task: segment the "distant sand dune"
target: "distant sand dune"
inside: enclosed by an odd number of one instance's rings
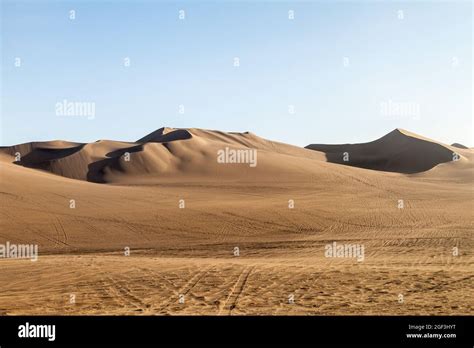
[[[458,143],[454,143],[450,145],[453,147],[464,149],[470,149],[464,145]]]
[[[324,152],[329,162],[376,170],[395,172],[409,174],[423,172],[429,170],[442,163],[452,162],[455,153],[459,153],[459,159],[464,156],[459,152],[459,148],[454,148],[417,135],[401,129],[396,129],[383,137],[374,141],[368,143],[354,144],[330,145],[323,145],[315,144],[309,145],[305,148]],[[344,154],[347,154],[347,161],[344,160]]]

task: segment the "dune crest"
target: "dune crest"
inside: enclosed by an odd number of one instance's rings
[[[192,135],[188,130],[184,129],[176,129],[167,127],[163,127],[155,131],[136,141],[137,143],[152,142],[168,142],[180,140],[191,139]]]

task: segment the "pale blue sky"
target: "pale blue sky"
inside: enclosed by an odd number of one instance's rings
[[[362,142],[375,139],[395,128],[400,127],[447,143],[458,142],[473,147],[472,70],[472,5],[470,1],[448,2],[387,2],[356,1],[344,2],[320,1],[293,2],[269,1],[198,1],[185,2],[157,1],[2,1],[1,28],[2,39],[1,102],[2,119],[1,146],[37,140],[61,139],[84,142],[106,139],[133,141],[162,126],[207,128],[228,131],[251,131],[263,137],[302,146],[312,143]],[[55,104],[65,99],[78,102],[95,102],[95,118],[55,115]],[[381,104],[389,102],[419,107],[419,115],[408,115],[392,110],[390,115],[381,113]],[[288,10],[295,10],[295,20],[288,20]],[[178,18],[180,8],[186,11],[185,21]],[[76,10],[76,20],[69,19],[69,10]],[[240,57],[240,67],[233,67],[234,57]],[[123,67],[126,56],[130,58],[131,67]],[[21,67],[15,67],[16,57],[21,58]],[[295,114],[288,113],[289,105],[294,105]],[[180,104],[184,105],[184,115],[178,112]],[[344,66],[344,57],[348,57],[348,66]]]

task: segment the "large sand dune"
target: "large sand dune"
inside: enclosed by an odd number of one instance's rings
[[[280,177],[310,173],[316,165],[314,159],[324,160],[324,155],[293,146],[263,139],[250,133],[229,133],[196,129],[179,129],[162,128],[132,143],[102,140],[87,144],[80,144],[61,141],[28,143],[15,146],[2,148],[1,152],[12,157],[18,152],[21,156],[21,160],[14,163],[27,167],[44,170],[65,177],[102,183],[127,182],[140,183],[145,180],[182,177],[193,178],[200,178],[204,180],[247,179],[253,180],[257,177],[267,179],[276,174]],[[236,166],[226,166],[217,162],[217,151],[227,149],[255,149],[258,153],[258,165],[251,169],[248,164],[240,163]]]
[[[403,173],[416,173],[426,171],[442,163],[451,162],[455,159],[464,161],[466,156],[472,156],[472,151],[462,151],[458,143],[451,146],[446,145],[401,129],[396,129],[379,139],[368,143],[335,145],[310,144],[306,148],[326,153],[327,160],[331,162],[364,168],[378,170]],[[457,153],[460,158],[455,158]]]
[[[398,129],[373,143],[350,145],[313,145],[306,149],[264,139],[250,133],[228,133],[210,130],[162,128],[134,142],[104,140],[86,144],[62,141],[36,142],[1,148],[0,153],[0,191],[1,217],[0,242],[38,244],[40,253],[39,261],[0,259],[0,314],[366,314],[469,314],[474,308],[472,281],[473,251],[473,150],[445,145]],[[325,246],[335,243],[357,244],[365,246],[365,261],[359,262],[352,258],[327,258]],[[218,163],[217,151],[227,148],[257,150],[257,165],[253,168],[247,163]],[[338,161],[343,152],[349,152],[350,163]],[[124,248],[131,248],[130,256],[124,256]],[[70,295],[75,295],[75,304],[70,303]]]

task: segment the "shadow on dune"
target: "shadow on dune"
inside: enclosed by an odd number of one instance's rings
[[[49,170],[51,169],[51,162],[67,157],[81,150],[86,144],[82,144],[76,147],[68,148],[63,148],[59,149],[38,147],[34,148],[21,158],[21,161],[16,161],[12,163],[27,167],[36,169]]]
[[[104,168],[106,167],[119,170],[121,169],[120,159],[126,152],[131,153],[143,151],[143,145],[139,144],[128,148],[116,150],[108,153],[106,155],[108,158],[90,163],[88,166],[87,181],[98,183],[105,183],[104,176]]]

